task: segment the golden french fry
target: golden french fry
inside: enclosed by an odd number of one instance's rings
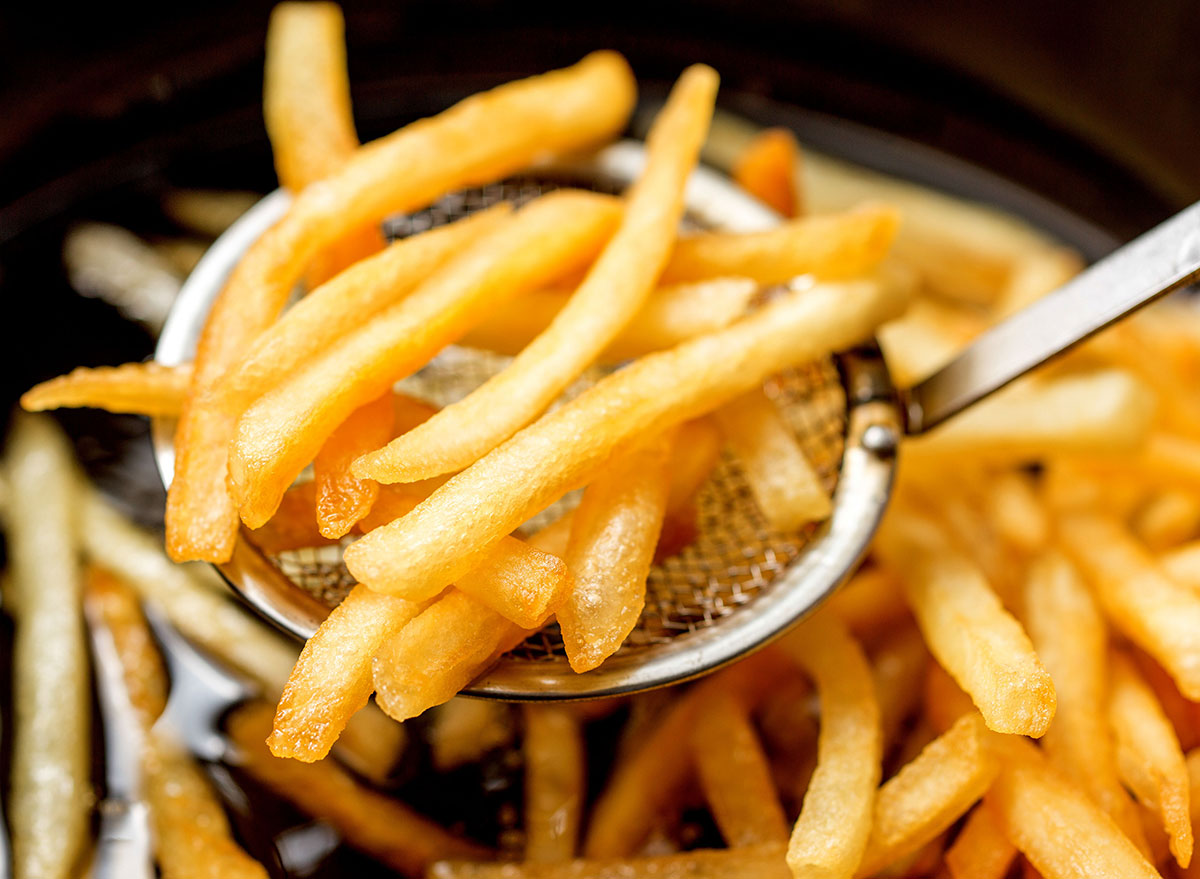
[[[812,697],[812,689],[807,680],[799,674],[778,683],[764,699],[754,720],[770,757],[773,778],[787,815],[797,815],[816,764],[818,731],[817,707]]]
[[[782,641],[782,647],[815,682],[821,705],[821,715],[817,764],[788,845],[788,862],[794,876],[829,877],[853,877],[862,859],[872,827],[876,788],[879,782],[882,745],[879,712],[869,665],[860,647],[836,618],[822,612],[804,622]]]
[[[1178,738],[1182,750],[1188,751],[1200,744],[1200,703],[1191,702],[1182,695],[1168,673],[1151,657],[1142,651],[1127,644],[1127,654],[1137,668],[1142,679],[1153,690],[1160,707],[1168,719]]]
[[[947,363],[972,339],[987,326],[976,313],[928,298],[918,298],[904,315],[880,329],[879,341],[894,381],[901,387],[911,386]]]
[[[1017,849],[1006,837],[992,810],[986,807],[979,807],[974,810],[945,854],[945,864],[952,879],[1004,879],[1017,855]]]
[[[921,704],[929,656],[919,632],[910,625],[881,639],[871,653],[872,673],[880,715],[881,735],[885,754],[896,741],[905,723]],[[833,614],[846,623],[834,610]]]
[[[657,288],[650,293],[637,313],[597,357],[602,362],[619,362],[671,347],[688,339],[724,328],[743,314],[759,287],[753,280],[739,278],[720,278],[712,280]],[[496,310],[459,340],[460,344],[515,356],[552,323],[555,317],[569,303],[569,293],[549,290],[524,294],[515,304]]]
[[[877,552],[891,570],[901,578],[910,605],[933,656],[971,696],[991,728],[999,732],[1041,736],[1054,716],[1056,700],[1053,685],[1021,626],[1004,608],[975,565],[949,544],[946,534],[934,521],[919,516],[915,511],[893,509],[876,543]]]
[[[1122,779],[1144,805],[1157,814],[1170,840],[1170,850],[1180,867],[1187,867],[1192,857],[1193,839],[1190,811],[1188,774],[1183,753],[1177,737],[1153,692],[1126,656],[1117,653],[1113,655],[1108,705],[1108,716],[1116,742],[1117,766]]]
[[[721,441],[719,430],[710,417],[703,417],[680,423],[674,445],[670,464],[671,480],[664,519],[655,556],[657,562],[674,555],[693,542],[697,535],[697,519],[696,499],[720,459]]]
[[[987,518],[983,495],[986,489],[970,485],[970,478],[964,473],[956,474],[957,484],[941,486],[932,483],[919,495],[926,498],[929,508],[935,511],[939,525],[951,539],[956,549],[971,561],[983,575],[987,583],[1007,608],[1019,613],[1021,572],[1019,564],[1014,564],[1014,550],[1005,544],[998,531]]]
[[[464,572],[463,560],[500,539],[570,489],[584,483],[617,447],[652,429],[662,429],[713,408],[756,385],[785,366],[807,361],[860,340],[902,306],[902,296],[872,280],[857,283],[816,287],[782,297],[725,330],[643,358],[604,379],[572,401],[550,413],[438,489],[412,513],[374,531],[349,547],[344,558],[354,576],[374,589],[430,598]],[[492,512],[486,517],[472,515],[481,496],[487,495]],[[356,465],[354,473],[362,478],[372,474]],[[453,533],[453,541],[439,536]]]
[[[307,765],[274,757],[263,743],[271,729],[271,707],[264,703],[250,703],[233,711],[227,723],[228,733],[238,749],[242,768],[252,776],[309,814],[332,825],[347,843],[369,854],[386,865],[407,875],[419,874],[434,861],[453,857],[481,859],[491,855],[485,848],[458,837],[394,799],[376,792],[357,782],[333,761],[327,760]]]
[[[574,576],[574,587],[556,613],[569,662],[574,671],[583,673],[599,666],[606,658],[616,652],[637,623],[645,602],[646,580],[653,560],[666,508],[671,477],[669,459],[674,443],[675,431],[668,431],[625,455],[615,457],[588,486],[579,505],[573,513],[571,531],[564,561]]]
[[[787,820],[772,783],[770,768],[746,708],[737,698],[726,691],[709,691],[695,709],[695,724],[689,743],[695,760],[701,787],[710,810],[727,844],[734,848],[768,842],[785,843],[788,838]]]
[[[1085,794],[1061,777],[1034,745],[1016,737],[1002,737],[995,746],[1001,761],[1000,772],[985,796],[985,803],[992,811],[1006,835],[1040,872],[1055,879],[1092,879],[1099,876],[1141,877],[1154,879],[1160,875],[1103,811]]]
[[[1196,540],[1170,550],[1159,557],[1159,563],[1163,571],[1174,580],[1191,588],[1200,593],[1200,540]]]
[[[830,496],[803,451],[796,437],[773,402],[758,388],[716,410],[714,417],[726,442],[738,459],[759,509],[770,526],[779,531],[794,531],[809,523],[826,519],[833,512]]]
[[[735,183],[784,217],[796,217],[803,213],[803,195],[798,178],[802,159],[799,145],[791,131],[782,127],[763,131],[752,140],[737,157],[731,169],[731,175]]]
[[[400,721],[417,716],[427,709],[448,701],[495,661],[499,655],[524,640],[531,633],[464,592],[451,588],[382,644],[372,663],[376,701],[387,714]]]
[[[1168,577],[1144,548],[1129,533],[1125,525],[1113,517],[1095,513],[1075,513],[1061,516],[1058,522],[1058,531],[1064,547],[1091,583],[1110,623],[1158,661],[1171,675],[1182,693],[1190,699],[1200,699],[1200,594]]]
[[[439,771],[449,771],[469,763],[477,762],[489,751],[509,744],[516,734],[511,705],[492,700],[456,697],[432,710],[427,735],[433,765]]]
[[[619,203],[610,197],[576,190],[557,190],[532,201],[460,253],[405,298],[387,308],[293,372],[251,406],[239,420],[229,458],[230,487],[245,522],[253,528],[269,517],[283,492],[310,461],[327,437],[353,410],[388,391],[394,382],[408,375],[485,316],[487,308],[524,291],[540,288],[571,268],[589,262],[608,237],[620,214]],[[354,475],[366,479],[357,467]]]
[[[1033,561],[1027,573],[1024,595],[1026,625],[1038,655],[1052,677],[1058,702],[1056,714],[1042,741],[1049,759],[1071,782],[1087,793],[1143,852],[1149,851],[1134,804],[1118,778],[1115,746],[1107,715],[1107,631],[1098,607],[1074,566],[1057,551],[1048,551]]]
[[[578,714],[569,706],[525,704],[524,708],[525,732],[523,747],[525,762],[525,861],[539,863],[568,861],[573,857],[578,839],[585,792],[586,768],[583,737]]]
[[[610,137],[625,124],[636,89],[628,66],[619,55],[609,52],[592,54],[573,67],[511,84],[471,97],[437,116],[406,127],[357,151],[331,178],[299,195],[283,219],[256,241],[239,264],[211,310],[199,344],[190,395],[176,432],[176,468],[167,503],[168,550],[175,559],[228,560],[236,537],[237,508],[226,491],[228,444],[234,433],[236,414],[211,406],[210,395],[225,373],[278,315],[299,278],[319,251],[350,231],[381,220],[390,213],[418,207],[459,186],[500,177],[544,155],[580,149]],[[430,154],[441,157],[437,163],[428,162]],[[358,402],[378,396],[382,388]]]
[[[86,407],[103,409],[109,412],[171,417],[179,415],[191,376],[191,366],[171,367],[148,361],[109,367],[80,367],[67,374],[39,383],[21,396],[20,404],[27,412],[37,412],[60,408]]]
[[[683,72],[647,136],[645,168],[625,198],[625,210],[619,227],[571,298],[547,329],[528,345],[509,366],[462,400],[445,408],[429,422],[363,459],[359,466],[362,474],[386,482],[410,482],[460,470],[496,447],[542,413],[577,376],[586,369],[637,313],[654,287],[675,239],[684,208],[684,187],[694,165],[709,124],[718,84],[717,73],[707,66],[695,65]],[[725,278],[738,272],[721,272]]]
[[[6,804],[11,831],[14,876],[68,879],[85,843],[91,804],[89,667],[80,603],[82,587],[78,556],[79,530],[75,514],[80,494],[72,451],[66,438],[48,417],[18,414],[8,435],[3,464],[8,480],[5,519],[11,577],[5,585],[5,604],[15,624],[12,658],[14,714],[10,797]]]
[[[876,797],[874,822],[866,849],[856,875],[865,878],[916,851],[938,836],[980,799],[996,775],[998,764],[988,745],[992,736],[977,712],[960,719],[880,788]]]
[[[985,505],[987,518],[1001,538],[1009,545],[1025,552],[1034,552],[1039,550],[1049,541],[1050,525],[1048,513],[1038,496],[1028,474],[1017,470],[1006,470],[989,477],[986,490]]]
[[[432,879],[627,879],[631,877],[652,876],[656,879],[791,879],[781,845],[767,844],[733,849],[706,850],[700,849],[680,853],[647,857],[616,857],[592,860],[577,860],[560,864],[492,864],[447,862],[435,864],[427,875]]]
[[[800,275],[811,274],[826,280],[842,280],[863,275],[876,267],[887,254],[900,224],[900,214],[890,205],[872,205],[838,214],[797,219],[768,230],[750,233],[728,233],[706,232],[680,238],[662,272],[661,281],[668,284],[722,277],[748,277],[762,284],[784,283]]]
[[[321,534],[316,517],[317,485],[313,480],[292,486],[285,494],[274,516],[260,528],[250,533],[249,540],[265,554],[274,556],[287,551],[336,543],[336,539]]]
[[[149,729],[166,707],[168,684],[166,669],[142,613],[136,594],[131,587],[102,568],[91,566],[87,572],[84,594],[84,609],[90,620],[108,630],[124,673],[124,682],[130,702],[144,728]]]
[[[905,600],[903,590],[897,578],[886,568],[877,565],[860,568],[851,579],[828,599],[825,606],[859,639],[865,642],[894,629],[911,616]]]
[[[319,531],[324,537],[335,539],[343,536],[370,511],[378,494],[379,483],[354,478],[350,472],[350,464],[362,452],[373,449],[386,442],[393,434],[393,401],[391,392],[385,394],[356,410],[331,434],[313,460],[313,480],[315,487],[315,511]]]
[[[1131,524],[1133,531],[1152,552],[1161,553],[1194,537],[1200,532],[1200,496],[1187,489],[1169,489],[1155,493],[1137,511]]]

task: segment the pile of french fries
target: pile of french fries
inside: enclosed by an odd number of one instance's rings
[[[228,724],[252,773],[400,872],[441,877],[1004,877],[1189,876],[1200,778],[1200,399],[1200,318],[1186,303],[1163,302],[903,449],[894,503],[867,560],[838,595],[779,643],[671,696],[513,709],[452,698],[499,656],[554,619],[576,672],[598,667],[638,624],[649,567],[695,538],[695,508],[721,451],[736,457],[766,524],[784,533],[827,518],[832,502],[762,383],[771,375],[878,335],[894,378],[907,385],[934,371],[985,328],[1059,286],[1082,267],[1078,254],[1000,213],[804,152],[787,131],[758,132],[713,110],[717,76],[703,65],[685,71],[652,126],[643,175],[622,198],[562,189],[519,206],[502,205],[385,246],[378,224],[455,189],[519,172],[543,156],[596,147],[622,130],[634,99],[634,80],[620,56],[597,52],[574,67],[493,89],[363,147],[353,133],[339,11],[333,5],[284,3],[274,11],[268,41],[266,116],[280,181],[297,195],[287,215],[247,252],[213,309],[193,365],[86,368],[36,386],[21,401],[30,410],[79,405],[178,418],[176,473],[167,508],[167,549],[176,561],[227,561],[240,532],[269,555],[340,542],[358,583],[298,656],[163,556],[82,487],[50,427],[22,419],[9,443],[7,509],[44,511],[36,526],[9,515],[14,574],[4,602],[17,619],[17,695],[39,692],[45,666],[68,697],[17,712],[17,859],[73,861],[81,848],[45,844],[46,820],[82,839],[87,811],[80,606],[98,607],[121,644],[149,726],[166,690],[134,598],[162,605],[182,632],[260,679],[279,706],[245,705]],[[325,758],[336,741],[359,772],[388,763],[402,726],[371,722],[370,696],[399,721],[432,709],[433,763],[445,770],[519,740],[526,778],[520,861],[485,863],[492,854],[365,788]],[[769,233],[679,235],[684,181],[701,155],[787,219]],[[451,343],[513,355],[513,361],[474,393],[441,410],[392,388]],[[204,785],[178,781],[194,805],[157,799],[161,864],[192,848],[178,821],[200,821],[234,863],[245,862]],[[613,765],[600,775],[584,741],[589,724],[627,713]],[[584,488],[578,507],[526,539],[512,533],[570,490]],[[595,363],[625,365],[557,409],[559,394]],[[96,564],[84,589],[77,565],[41,573],[57,591],[22,585],[50,557]],[[159,764],[192,779],[187,757],[165,746],[147,756],[150,778]],[[44,498],[28,468],[43,449],[59,449]],[[696,849],[696,808],[728,847]],[[64,781],[35,793],[23,774],[50,765]],[[284,310],[297,282],[311,292]]]

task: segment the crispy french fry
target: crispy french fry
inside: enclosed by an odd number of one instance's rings
[[[1090,581],[1110,623],[1158,661],[1171,675],[1182,693],[1190,699],[1200,699],[1200,597],[1190,588],[1168,577],[1144,548],[1129,533],[1125,525],[1113,517],[1095,513],[1077,513],[1059,517],[1058,531],[1064,547]]]
[[[634,876],[652,876],[658,879],[790,879],[791,875],[785,862],[783,845],[764,845],[732,849],[708,850],[699,849],[675,854],[636,858],[620,857],[591,860],[578,860],[560,864],[490,864],[448,862],[435,864],[429,873],[430,879],[627,879]]]
[[[523,746],[525,761],[525,861],[537,863],[569,861],[573,857],[578,838],[585,791],[586,773],[584,745],[578,714],[568,706],[526,704],[524,708],[525,736]]]
[[[758,388],[716,410],[714,417],[726,442],[738,459],[760,510],[771,527],[781,531],[794,531],[809,523],[826,519],[832,512],[831,500],[817,473],[807,459],[796,437],[773,402]]]
[[[779,284],[809,273],[826,280],[842,280],[859,276],[874,269],[887,254],[900,223],[900,214],[891,206],[873,205],[838,214],[797,219],[768,230],[751,233],[699,233],[679,239],[662,273],[661,282],[668,284],[722,277],[748,277],[762,284]]]
[[[637,313],[597,357],[602,362],[619,362],[671,347],[688,339],[724,328],[743,314],[759,287],[753,280],[739,278],[720,278],[701,282],[656,288],[647,298]],[[460,344],[515,356],[552,323],[555,317],[569,303],[569,294],[559,291],[536,291],[524,295],[512,306],[497,309],[460,339]]]
[[[880,723],[884,754],[897,741],[903,725],[920,706],[929,656],[919,632],[910,626],[893,633],[880,641],[871,653],[872,675],[880,711]]]
[[[1189,701],[1181,694],[1168,673],[1151,657],[1142,651],[1127,645],[1127,654],[1136,666],[1143,680],[1153,690],[1160,707],[1170,722],[1184,751],[1188,751],[1200,744],[1200,704]]]
[[[316,492],[315,509],[319,532],[325,537],[333,539],[342,537],[369,512],[380,490],[377,482],[355,479],[350,472],[350,464],[359,454],[383,444],[392,436],[394,419],[392,393],[387,393],[359,408],[332,432],[313,461],[313,480]]]
[[[191,375],[191,366],[171,367],[148,361],[109,367],[80,367],[67,374],[40,383],[22,395],[20,404],[27,412],[37,412],[60,408],[86,407],[103,409],[109,412],[171,417],[179,415]]]
[[[12,576],[5,586],[5,604],[15,623],[12,659],[14,715],[11,785],[7,808],[11,831],[14,876],[20,879],[68,879],[84,846],[92,798],[89,776],[90,713],[88,663],[80,604],[82,585],[78,557],[79,532],[75,512],[80,494],[73,455],[66,438],[47,416],[16,415],[2,462],[9,482],[4,521]]]
[[[1098,607],[1074,566],[1057,551],[1048,551],[1033,561],[1027,573],[1024,596],[1026,625],[1038,655],[1052,677],[1058,702],[1056,714],[1042,741],[1048,757],[1065,776],[1094,800],[1144,853],[1149,851],[1133,801],[1118,778],[1115,747],[1107,715],[1107,631]]]
[[[1006,607],[1016,613],[1020,612],[1021,565],[1014,563],[1014,550],[1005,544],[998,531],[987,518],[982,494],[987,487],[972,486],[966,474],[961,474],[961,483],[944,486],[930,485],[927,495],[930,508],[936,511],[939,524],[953,542],[957,550],[967,557],[983,575],[987,583]]]
[[[576,291],[548,328],[527,346],[507,368],[460,401],[449,406],[424,425],[362,460],[361,471],[384,482],[409,482],[460,470],[487,453],[541,414],[636,315],[653,288],[671,249],[684,208],[684,187],[707,131],[719,80],[711,68],[697,64],[683,72],[647,137],[645,168],[627,195],[622,222]],[[725,278],[738,272],[721,272]]]
[[[617,201],[607,196],[574,190],[557,190],[532,201],[467,248],[405,298],[382,311],[297,370],[251,406],[239,420],[229,458],[230,486],[244,521],[252,527],[269,517],[284,490],[311,460],[327,437],[353,410],[388,391],[394,382],[414,372],[437,352],[483,318],[488,307],[525,291],[543,286],[571,268],[588,262],[607,239],[620,213]]]
[[[945,854],[945,864],[952,879],[1004,879],[1017,855],[1017,850],[1005,835],[992,810],[985,807],[975,809]]]
[[[817,287],[780,298],[727,329],[635,361],[529,427],[465,471],[452,478],[410,514],[372,532],[346,550],[346,563],[354,575],[376,589],[429,598],[462,573],[463,559],[492,544],[573,487],[583,483],[616,448],[651,429],[661,429],[715,407],[749,389],[788,364],[806,361],[859,340],[899,308],[903,297],[871,280],[852,284]],[[493,508],[488,517],[473,516],[482,489]],[[453,530],[455,540],[433,539],[444,527]],[[366,477],[374,472],[355,466],[355,475]]]
[[[1161,553],[1194,537],[1200,532],[1200,496],[1189,490],[1176,489],[1161,491],[1153,495],[1137,511],[1131,524],[1134,532],[1152,552]]]
[[[798,178],[802,159],[799,145],[791,131],[782,127],[763,131],[751,140],[737,157],[731,169],[731,175],[735,183],[784,217],[796,217],[803,213],[803,197]]]
[[[928,721],[931,731],[928,740],[921,745],[921,749],[938,734],[948,731],[958,719],[975,711],[975,707],[970,698],[944,668],[932,660],[927,668],[924,695],[924,720]],[[909,759],[916,757],[914,752]]]
[[[478,762],[488,751],[510,744],[516,735],[511,705],[491,700],[456,697],[432,710],[427,735],[433,765],[439,771],[449,771],[469,763]]]
[[[996,775],[998,764],[989,746],[991,735],[977,712],[960,719],[880,788],[875,801],[875,817],[867,847],[856,875],[862,877],[869,876],[914,852],[938,836],[980,799]]]
[[[1041,736],[1054,715],[1056,701],[1053,685],[1020,624],[1006,611],[975,565],[950,545],[946,535],[936,523],[913,512],[893,510],[876,544],[877,552],[903,583],[908,601],[932,654],[973,699],[991,728],[999,732]]]
[[[1190,812],[1188,775],[1184,756],[1177,737],[1151,690],[1125,655],[1117,653],[1113,657],[1108,705],[1108,715],[1116,742],[1117,765],[1121,778],[1142,803],[1158,815],[1170,840],[1170,850],[1180,867],[1187,867],[1192,857],[1193,839]]]
[[[1200,593],[1200,540],[1196,540],[1175,548],[1160,556],[1159,561],[1163,571],[1174,580],[1191,588]]]
[[[770,768],[745,706],[729,692],[713,690],[698,704],[690,743],[704,796],[727,844],[732,848],[768,842],[785,843],[788,838],[787,820],[772,783]]]
[[[629,453],[613,459],[589,485],[573,515],[565,562],[574,576],[574,587],[556,613],[570,666],[578,673],[590,671],[618,650],[636,624],[644,605],[646,582],[657,545],[668,498],[670,479],[669,459],[674,443],[675,431],[668,431]]]
[[[481,859],[491,854],[480,846],[455,836],[392,798],[386,797],[358,783],[332,760],[307,765],[274,757],[263,743],[271,729],[271,707],[264,703],[250,703],[234,711],[227,723],[229,735],[238,748],[243,769],[304,811],[331,824],[349,844],[371,855],[383,863],[405,874],[418,874],[435,861],[453,857]]]
[[[376,222],[392,212],[415,208],[456,187],[502,176],[545,154],[579,149],[609,137],[623,126],[633,102],[634,82],[626,62],[617,54],[594,53],[574,67],[503,86],[468,99],[437,116],[406,127],[363,148],[321,185],[300,193],[284,218],[252,245],[213,306],[200,341],[190,395],[176,432],[176,468],[167,503],[168,548],[174,559],[228,560],[236,537],[236,507],[226,490],[228,447],[235,425],[235,414],[210,406],[210,395],[227,370],[278,315],[299,278],[319,251],[349,231]],[[438,163],[429,163],[429,155],[442,156]],[[359,402],[378,396],[382,388]]]
[[[91,566],[87,572],[84,594],[84,609],[89,619],[108,630],[124,673],[124,682],[130,703],[144,728],[148,730],[162,713],[166,705],[168,684],[166,669],[143,616],[136,594],[131,587],[104,569]]]
[[[298,549],[332,544],[338,541],[320,533],[316,516],[316,504],[317,486],[313,480],[292,486],[285,494],[274,516],[260,528],[250,533],[249,540],[264,553],[271,556]]]
[[[985,506],[987,518],[996,531],[1007,544],[1027,553],[1040,550],[1049,539],[1050,525],[1048,514],[1037,494],[1027,473],[1016,470],[1006,470],[989,477],[986,493]]]
[[[859,569],[850,580],[829,598],[825,607],[842,621],[856,638],[866,642],[879,635],[892,631],[911,616],[898,578],[885,568],[877,565]]]

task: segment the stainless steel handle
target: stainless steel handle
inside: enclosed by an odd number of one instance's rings
[[[1200,202],[1186,209],[1101,260],[1062,287],[987,331],[943,368],[910,389],[904,397],[909,435],[923,433],[1097,332],[1161,296],[1200,277]]]

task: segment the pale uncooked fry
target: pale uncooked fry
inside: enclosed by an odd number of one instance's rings
[[[1132,800],[1118,778],[1115,747],[1107,715],[1107,629],[1098,607],[1074,566],[1057,551],[1049,551],[1034,560],[1027,571],[1024,595],[1025,620],[1033,645],[1055,684],[1057,712],[1042,741],[1048,757],[1064,775],[1093,799],[1143,852],[1149,850]]]
[[[1191,588],[1167,576],[1146,550],[1130,535],[1126,526],[1114,517],[1096,513],[1077,513],[1060,516],[1056,527],[1064,547],[1090,581],[1110,623],[1158,661],[1170,674],[1184,696],[1194,700],[1200,699],[1200,596]]]
[[[795,217],[804,213],[803,194],[798,178],[802,161],[800,147],[791,131],[783,127],[763,131],[752,139],[737,156],[730,170],[735,183],[784,217]]]
[[[739,278],[721,278],[699,282],[658,288],[652,292],[632,319],[598,356],[600,362],[619,362],[668,348],[694,337],[723,328],[742,315],[759,287],[753,280]],[[460,344],[515,356],[549,325],[570,299],[567,291],[546,290],[525,294],[516,303],[496,310],[460,339]]]
[[[360,454],[387,442],[393,434],[393,400],[390,392],[359,408],[334,430],[316,455],[313,462],[313,480],[315,487],[315,512],[320,533],[326,538],[341,538],[369,512],[379,492],[379,484],[373,481],[356,479],[350,472],[351,462]]]
[[[506,368],[463,399],[447,407],[427,423],[362,460],[363,475],[387,482],[410,482],[460,470],[487,453],[537,417],[584,371],[637,313],[652,290],[674,243],[684,208],[684,186],[694,166],[710,120],[718,83],[717,73],[705,65],[694,65],[683,72],[647,135],[645,167],[627,194],[622,222],[573,295],[546,330],[533,340]],[[718,272],[725,278],[738,272]]]
[[[391,305],[286,376],[249,408],[238,422],[229,457],[230,489],[246,524],[255,528],[269,517],[282,494],[314,456],[327,437],[353,410],[388,391],[396,381],[409,375],[486,315],[488,308],[555,280],[564,272],[589,262],[611,233],[621,211],[615,198],[566,188],[537,198],[478,238],[402,300]],[[240,394],[230,390],[225,404],[238,406]]]
[[[313,257],[348,231],[379,221],[391,213],[416,208],[457,187],[501,177],[544,155],[581,149],[609,138],[624,125],[634,99],[635,85],[627,64],[619,55],[609,52],[590,55],[576,66],[507,85],[468,98],[438,116],[421,120],[362,148],[320,187],[310,187],[298,196],[284,217],[250,247],[214,304],[199,343],[190,398],[177,427],[175,476],[169,492],[167,514],[168,549],[175,560],[226,560],[231,556],[237,533],[237,511],[226,490],[228,445],[234,433],[236,414],[214,408],[208,397],[226,372],[276,318]]]
[[[728,692],[712,690],[697,704],[690,742],[702,790],[711,812],[727,844],[734,848],[768,842],[785,843],[788,838],[787,820],[772,782],[770,768],[745,705]]]
[[[989,744],[992,737],[978,713],[961,718],[883,785],[876,796],[874,821],[867,847],[856,875],[862,877],[870,876],[919,849],[943,832],[981,797],[995,777],[998,766]]]
[[[872,675],[880,711],[881,734],[885,753],[896,742],[904,724],[920,705],[929,656],[919,632],[913,626],[908,626],[879,641],[871,652]],[[845,621],[835,610],[834,615]]]
[[[210,238],[216,238],[261,200],[261,194],[247,191],[204,189],[182,189],[168,193],[162,200],[163,211],[173,221],[191,232]]]
[[[20,404],[26,411],[36,412],[60,408],[86,407],[103,409],[110,412],[169,417],[175,417],[180,413],[191,375],[191,366],[164,366],[153,361],[124,364],[112,367],[78,367],[67,374],[39,383],[21,396]]]
[[[737,457],[757,505],[770,527],[780,531],[795,531],[807,524],[827,518],[833,512],[830,496],[803,451],[798,440],[775,405],[759,388],[739,397],[714,412],[714,417],[727,444]]]
[[[508,704],[488,699],[460,698],[456,697],[430,711],[431,718],[426,735],[434,768],[441,772],[449,771],[469,763],[478,762],[488,751],[509,744],[516,735],[512,707]]]
[[[1105,813],[1080,790],[1061,777],[1034,745],[1017,737],[1003,737],[996,745],[1002,768],[985,797],[985,803],[997,819],[1005,834],[1043,875],[1057,879],[1093,879],[1100,876],[1126,877],[1133,879],[1157,879],[1159,874]]]
[[[271,729],[271,707],[264,703],[249,703],[235,710],[227,722],[229,736],[237,748],[241,768],[303,811],[331,825],[347,843],[406,875],[419,875],[433,862],[448,858],[485,859],[491,854],[487,849],[453,835],[439,825],[420,815],[398,801],[364,786],[332,760],[306,764],[273,756],[263,743]]]
[[[525,766],[525,861],[537,863],[569,861],[575,853],[584,801],[586,774],[584,744],[579,717],[571,706],[526,704],[524,708],[525,732],[523,747]]]
[[[982,806],[974,810],[944,856],[945,864],[952,879],[1004,879],[1018,853],[1016,847],[1009,841],[991,809]]]
[[[1102,369],[1091,372],[1044,378],[1036,377],[1018,382],[910,444],[911,455],[935,458],[951,455],[979,455],[998,462],[1025,462],[1051,455],[1129,452],[1139,448],[1150,433],[1156,400],[1147,385],[1131,373],[1121,369]]]
[[[577,860],[560,864],[509,863],[493,864],[448,862],[435,864],[428,873],[429,879],[631,879],[635,877],[654,877],[658,879],[791,879],[782,845],[766,844],[735,849],[699,850],[648,857],[615,857],[592,860]]]
[[[107,224],[87,223],[72,228],[67,234],[63,247],[63,261],[72,287],[85,296],[94,296],[117,308],[126,317],[144,324],[155,334],[161,329],[180,289],[181,281],[179,274],[148,244],[124,228]]]
[[[749,233],[704,232],[678,239],[660,279],[667,284],[730,276],[751,278],[761,284],[779,284],[808,273],[825,280],[842,280],[859,276],[874,270],[887,254],[900,224],[900,213],[890,206],[872,205],[841,213],[797,219],[768,230]]]
[[[1193,491],[1185,489],[1166,489],[1155,494],[1136,512],[1131,525],[1132,529],[1151,551],[1160,553],[1195,537],[1200,530],[1200,497]]]
[[[68,879],[85,842],[91,805],[89,668],[81,608],[82,583],[78,557],[79,523],[76,516],[80,479],[68,441],[48,417],[18,414],[8,435],[3,464],[9,483],[5,520],[11,578],[5,585],[5,605],[15,624],[12,660],[13,684],[13,758],[7,811],[11,829],[13,867],[15,879]]]
[[[671,477],[669,459],[674,443],[675,430],[650,439],[646,444],[614,459],[590,482],[572,516],[571,532],[564,560],[574,577],[574,587],[556,613],[571,669],[581,674],[599,666],[606,658],[616,652],[637,623],[645,602],[646,581],[655,554],[666,508]]]
[[[901,579],[910,605],[933,656],[971,696],[991,728],[999,732],[1042,736],[1055,713],[1055,695],[1053,685],[1020,624],[1006,611],[976,566],[949,543],[946,533],[933,521],[907,509],[898,514],[894,508],[875,547],[889,568]]]
[[[850,580],[829,598],[825,607],[842,621],[855,637],[869,643],[874,637],[892,631],[911,616],[899,580],[886,568],[877,565],[859,569]]]
[[[354,576],[379,590],[431,597],[462,574],[464,557],[490,545],[589,477],[617,447],[650,430],[659,430],[712,409],[761,383],[767,376],[791,364],[801,363],[859,341],[902,306],[905,295],[871,280],[848,284],[816,286],[778,299],[725,330],[684,343],[676,348],[641,358],[544,417],[438,489],[412,513],[370,533],[347,549],[345,560]],[[489,497],[490,514],[486,517],[473,515],[482,496]],[[356,476],[371,476],[371,472],[355,467]]]
[[[1190,813],[1190,793],[1188,773],[1184,756],[1175,732],[1151,690],[1125,655],[1113,653],[1107,715],[1116,741],[1117,766],[1122,779],[1144,805],[1157,815],[1169,837],[1171,851],[1180,867],[1187,867],[1192,857],[1193,837]]]

